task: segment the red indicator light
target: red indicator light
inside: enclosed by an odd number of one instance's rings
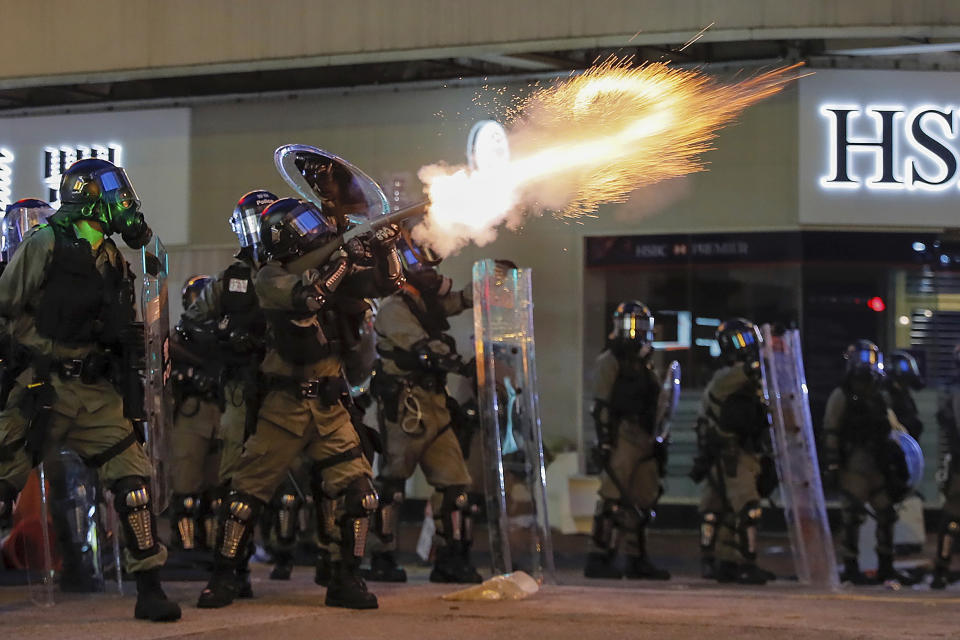
[[[867,301],[867,306],[875,312],[881,312],[885,310],[886,306],[882,298],[878,297],[873,297]]]

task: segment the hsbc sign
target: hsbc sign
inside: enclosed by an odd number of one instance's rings
[[[939,107],[925,103],[909,110],[905,106],[853,105],[826,104],[819,109],[829,133],[828,170],[819,182],[824,189],[866,188],[871,189],[914,189],[941,190],[958,188],[957,136],[959,111],[952,107]],[[866,156],[871,167],[868,175],[856,175],[852,169],[852,157],[858,154]],[[860,129],[869,131],[870,135],[853,136],[853,124],[861,124]]]
[[[960,227],[960,91],[960,73],[856,70],[820,70],[799,82],[797,143],[799,150],[798,181],[799,203],[798,220],[801,224],[918,227]]]

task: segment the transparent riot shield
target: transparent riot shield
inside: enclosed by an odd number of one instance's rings
[[[545,470],[536,375],[530,269],[518,269],[489,259],[475,263],[473,270],[475,348],[476,353],[480,415],[483,442],[484,480],[492,562],[495,573],[508,573],[516,569],[526,570],[537,578],[551,582],[555,581],[553,552],[547,509]]]
[[[48,487],[47,494],[54,547],[59,558],[58,582],[62,591],[81,592],[118,591],[120,576],[116,570],[116,559],[108,513],[112,508],[102,490],[96,472],[87,466],[75,452],[61,449],[48,457],[44,464]]]
[[[157,515],[166,508],[169,497],[167,459],[167,435],[170,431],[170,409],[173,405],[171,386],[167,384],[170,378],[171,368],[169,345],[169,316],[167,278],[168,272],[168,258],[166,250],[160,239],[155,236],[141,251],[142,274],[141,310],[145,337],[144,386],[144,427],[145,449],[153,465],[152,492],[154,507]]]
[[[657,405],[655,437],[657,441],[662,443],[669,441],[669,437],[672,417],[678,404],[681,390],[681,367],[678,361],[672,360],[668,366],[663,377]]]
[[[834,548],[826,510],[816,450],[804,371],[799,330],[790,330],[776,336],[768,324],[763,326],[762,358],[763,390],[769,405],[772,420],[771,435],[779,480],[779,488],[790,536],[795,567],[800,581],[811,586],[833,590],[839,587]]]
[[[55,604],[54,592],[57,561],[50,518],[51,510],[49,486],[45,463],[40,463],[19,496],[14,517],[14,526],[4,545],[6,563],[23,572],[30,600],[38,606],[48,607]]]

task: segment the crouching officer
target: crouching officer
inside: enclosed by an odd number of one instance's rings
[[[219,364],[214,355],[194,348],[189,338],[185,338],[182,324],[171,342],[172,380],[174,392],[174,421],[171,437],[171,483],[173,490],[170,509],[171,526],[175,547],[185,551],[213,547],[218,505],[219,425],[221,412],[219,404]],[[187,280],[182,291],[183,308],[187,310],[213,278],[203,275],[196,275]]]
[[[380,357],[374,381],[374,394],[378,402],[378,413],[385,450],[378,476],[382,505],[376,519],[378,536],[384,546],[371,557],[371,579],[402,581],[406,577],[394,558],[399,510],[404,499],[405,483],[419,464],[434,492],[431,501],[439,544],[430,581],[449,583],[478,583],[481,577],[470,561],[472,516],[466,490],[472,483],[457,436],[453,429],[445,380],[450,372],[473,376],[476,364],[464,360],[457,352],[455,339],[447,332],[450,326],[446,318],[472,307],[472,283],[460,290],[453,290],[451,280],[439,273],[436,266],[441,261],[428,250],[420,248],[405,233],[402,250],[407,281],[402,290],[381,301],[374,325],[378,340],[377,350]]]
[[[661,492],[658,448],[665,445],[656,442],[654,433],[660,385],[651,361],[654,317],[643,302],[632,301],[619,304],[613,315],[613,328],[608,338],[607,348],[598,356],[594,369],[594,394],[592,414],[597,434],[597,455],[604,470],[594,520],[590,551],[584,573],[589,578],[620,578],[624,575],[615,565],[618,534],[625,536],[627,561],[626,574],[627,578],[667,580],[671,574],[652,565],[646,550],[646,530]],[[630,495],[621,495],[621,487]]]
[[[8,505],[24,485],[31,469],[53,446],[67,446],[98,471],[102,483],[112,490],[123,531],[126,569],[135,575],[138,593],[135,617],[159,621],[180,619],[180,607],[166,598],[159,581],[159,568],[166,562],[167,550],[158,539],[150,489],[152,466],[127,415],[141,419],[142,387],[136,368],[142,367],[143,329],[135,324],[133,274],[109,235],[119,233],[131,248],[142,248],[153,235],[139,210],[139,201],[123,169],[101,159],[83,159],[71,165],[63,175],[60,188],[60,210],[46,224],[27,235],[0,279],[0,312],[15,350],[21,355],[19,374],[0,417],[0,503]],[[129,395],[120,396],[118,385]]]
[[[769,433],[769,417],[762,393],[760,362],[761,333],[753,323],[744,319],[734,319],[721,323],[716,334],[724,364],[713,376],[704,392],[697,424],[698,453],[691,476],[695,481],[703,483],[701,502],[701,556],[703,576],[720,581],[762,585],[774,577],[756,565],[758,527],[762,512],[758,484],[763,468],[762,461]]]
[[[403,281],[393,227],[382,228],[371,238],[349,243],[324,262],[297,274],[300,268],[291,264],[297,257],[335,241],[347,227],[345,217],[325,214],[312,204],[286,197],[271,204],[261,215],[260,235],[268,262],[256,274],[256,293],[268,323],[268,350],[260,369],[266,391],[255,432],[247,441],[224,505],[211,580],[197,602],[202,609],[229,605],[238,592],[237,571],[258,516],[301,452],[316,462],[317,484],[328,497],[343,497],[343,513],[339,514],[340,554],[326,593],[326,605],[362,609],[377,608],[376,600],[357,573],[364,551],[370,513],[375,512],[378,500],[369,463],[363,457],[359,436],[343,403],[342,351],[358,338],[356,328],[368,308],[364,298],[389,294]]]
[[[893,568],[893,530],[897,519],[896,504],[906,496],[908,490],[906,465],[902,451],[891,438],[891,414],[882,393],[883,355],[875,344],[867,340],[859,340],[849,346],[845,352],[846,370],[843,383],[832,392],[828,399],[823,423],[825,436],[825,486],[839,487],[842,501],[842,519],[841,554],[844,567],[840,579],[855,584],[871,584],[891,579],[910,585],[910,580]],[[876,520],[876,549],[878,557],[877,579],[871,579],[861,572],[858,560],[860,527],[866,521],[868,504],[872,507]]]

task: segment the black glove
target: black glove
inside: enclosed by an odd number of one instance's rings
[[[379,228],[371,234],[370,241],[372,246],[377,250],[384,251],[394,246],[399,236],[400,232],[398,225],[391,224]]]
[[[141,212],[137,212],[127,220],[119,225],[123,228],[113,230],[119,231],[124,242],[132,249],[140,249],[148,244],[152,237],[153,233],[147,224]]]
[[[459,369],[458,373],[463,376],[469,378],[474,378],[477,376],[476,367],[476,358],[471,358],[470,360],[462,363]]]

